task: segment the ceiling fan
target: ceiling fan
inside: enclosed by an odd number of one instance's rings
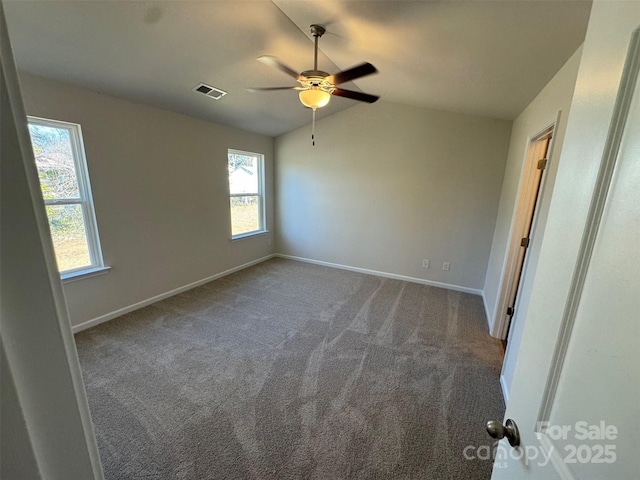
[[[266,55],[258,58],[262,63],[276,68],[294,78],[300,84],[296,86],[282,87],[248,88],[251,91],[299,90],[299,99],[303,105],[313,110],[313,124],[315,127],[315,115],[316,109],[326,106],[329,102],[332,95],[344,97],[372,104],[378,100],[379,96],[340,88],[336,86],[377,72],[376,68],[371,64],[366,62],[343,71],[331,75],[318,69],[318,45],[319,39],[326,31],[323,26],[312,24],[310,29],[314,39],[314,65],[313,70],[309,70],[298,73],[283,63],[275,57]],[[312,141],[315,146],[314,134],[312,129]]]

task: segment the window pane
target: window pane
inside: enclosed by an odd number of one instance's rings
[[[243,196],[241,197],[231,197],[231,211],[232,233],[233,236],[260,230],[259,216],[260,204],[258,196]]]
[[[83,213],[80,205],[76,204],[72,205],[65,205],[45,206],[49,220],[50,228],[59,269],[61,272],[85,266],[89,266],[91,264],[84,223]]]
[[[66,129],[46,126],[29,124],[29,129],[42,191],[45,199],[60,199],[79,198],[79,190],[71,144],[70,132]]]
[[[259,181],[258,158],[253,156],[231,153],[228,154],[229,164],[229,182],[231,194],[254,193],[259,193]]]

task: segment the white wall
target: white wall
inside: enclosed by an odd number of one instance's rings
[[[482,290],[491,246],[512,122],[381,102],[371,105],[358,105],[321,120],[316,124],[316,147],[311,146],[310,125],[276,138],[277,251],[284,254],[416,278],[476,290]],[[431,267],[424,270],[421,259],[430,259]],[[450,272],[442,271],[442,262],[450,262]]]
[[[561,114],[554,136],[553,149],[550,155],[539,200],[534,229],[531,236],[531,242],[528,253],[526,270],[527,276],[519,293],[518,313],[525,312],[530,290],[528,279],[534,276],[554,183],[563,142],[582,50],[580,47],[524,111],[514,120],[497,219],[484,286],[485,301],[489,317],[490,329],[493,329],[497,316],[507,313],[496,311],[500,294],[509,241],[519,190],[524,172],[524,166],[530,140],[556,120],[559,110]],[[518,321],[515,316],[514,325]]]
[[[150,107],[28,74],[22,72],[21,81],[26,109],[29,115],[79,123],[82,127],[99,231],[106,265],[113,267],[109,274],[66,284],[65,291],[73,324],[77,325],[273,253],[274,249],[270,234],[231,242],[228,200],[227,148],[257,152],[265,154],[267,207],[267,227],[273,231],[274,206],[273,197],[273,139],[268,137]]]

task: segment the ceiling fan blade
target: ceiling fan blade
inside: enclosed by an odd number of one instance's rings
[[[251,92],[262,91],[267,91],[288,90],[300,90],[305,88],[298,86],[293,86],[289,87],[250,87],[246,89]]]
[[[369,63],[364,63],[354,67],[347,70],[336,73],[327,77],[327,80],[334,85],[336,85],[350,81],[370,74],[376,73],[377,69],[373,65]]]
[[[274,67],[285,73],[290,76],[298,80],[302,77],[299,73],[295,71],[283,63],[275,57],[266,55],[257,58],[257,60],[269,66]]]
[[[349,90],[336,88],[332,91],[332,95],[334,95],[348,98],[368,103],[373,103],[377,101],[380,97],[378,96]]]

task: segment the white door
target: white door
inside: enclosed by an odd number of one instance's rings
[[[640,67],[640,2],[616,2],[595,0],[592,11],[549,216],[509,401],[505,417],[515,420],[521,436],[520,447],[515,449],[502,439],[496,452],[492,479],[602,479],[631,480],[640,479],[640,82],[637,78]]]

